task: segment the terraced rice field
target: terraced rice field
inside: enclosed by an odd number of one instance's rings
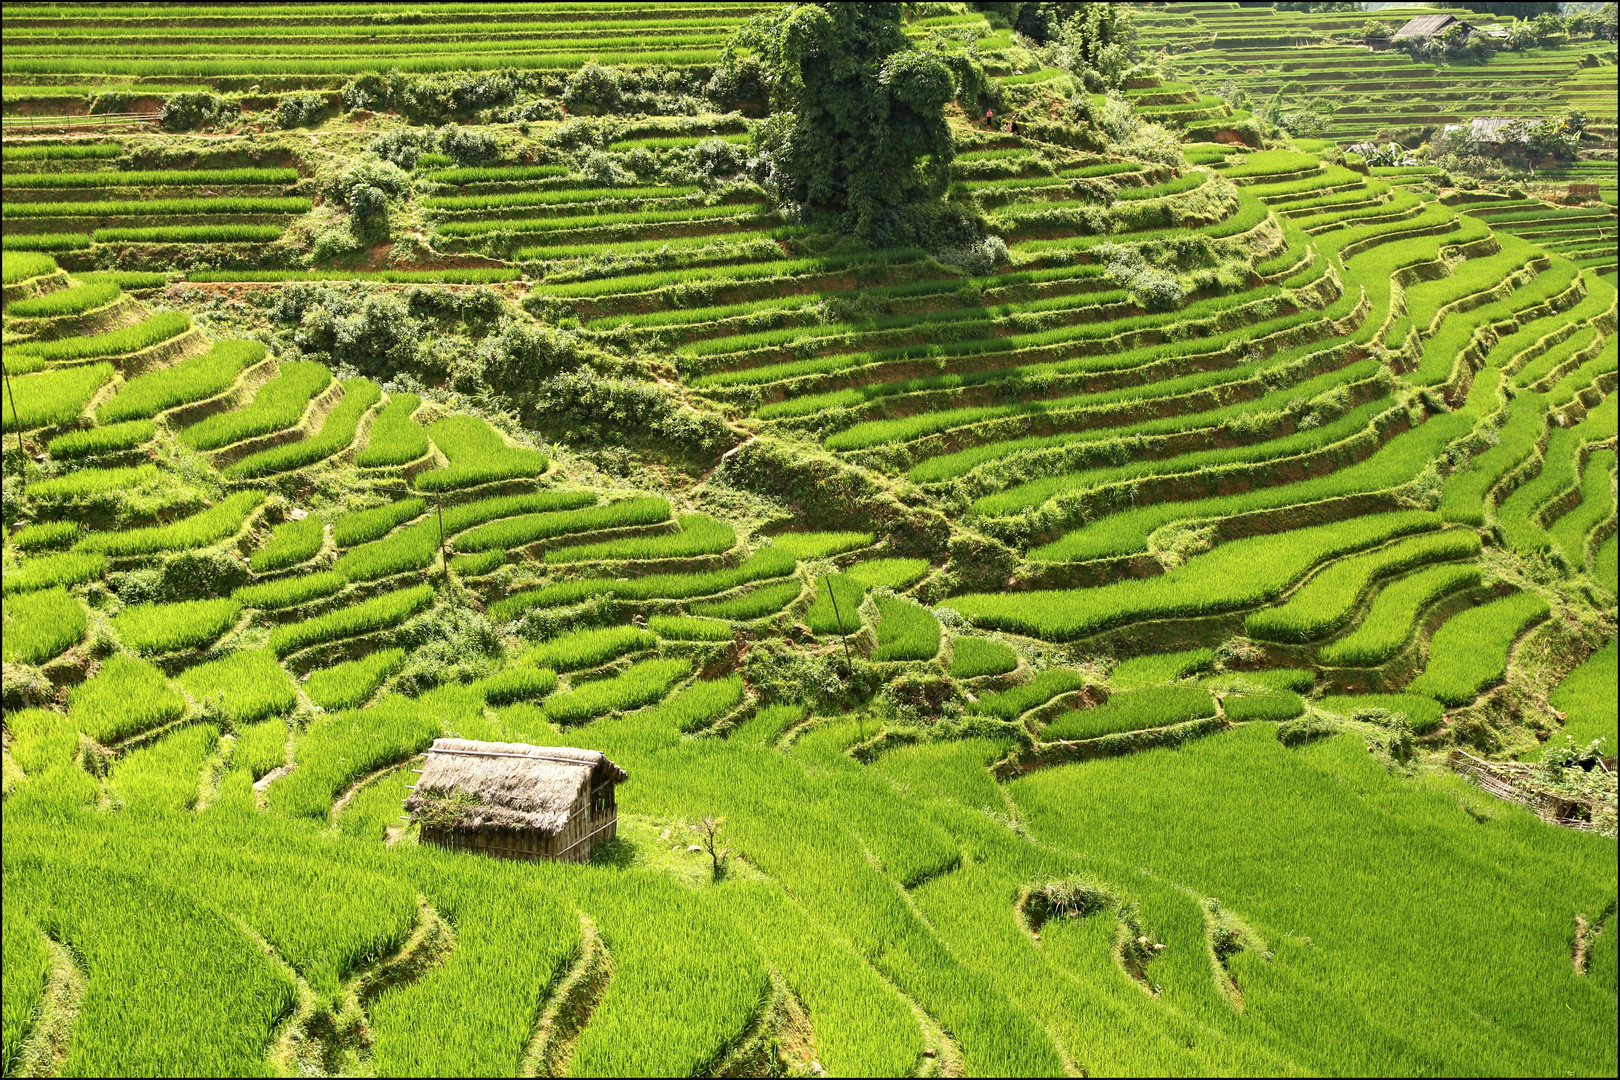
[[[1118,144],[1064,110],[1076,80],[977,9],[907,10],[906,37],[979,62],[1023,126],[996,132],[952,106],[950,200],[1005,246],[1006,258],[836,240],[776,202],[748,163],[767,103],[722,93],[721,49],[759,5],[521,4],[7,8],[0,31],[7,116],[208,93],[231,108],[181,133],[144,121],[87,134],[6,131],[4,146],[4,1073],[280,1075],[1615,1073],[1617,1043],[1613,745],[1615,624],[1617,320],[1612,213],[1348,169],[1318,140],[1248,147],[1202,139],[1241,118],[1205,96],[1219,62],[1267,87],[1347,18],[1193,3],[1141,11],[1144,45],[1175,50],[1125,92],[1140,118],[1178,126],[1178,150]],[[426,845],[400,809],[437,737],[599,749],[624,769],[618,836],[588,864],[497,861]],[[1562,54],[1478,66],[1479,85],[1537,101],[1573,71]],[[1335,117],[1345,133],[1419,116],[1391,101]],[[720,818],[728,870],[717,875],[695,825]],[[354,224],[381,204],[381,233]]]

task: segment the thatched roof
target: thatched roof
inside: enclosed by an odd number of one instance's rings
[[[496,827],[530,830],[552,836],[562,830],[579,795],[594,783],[626,781],[628,775],[599,751],[444,738],[436,740],[428,751],[419,781],[404,805],[414,818],[457,830]]]
[[[1393,39],[1418,38],[1427,39],[1462,21],[1452,14],[1418,16],[1411,19],[1393,35]]]

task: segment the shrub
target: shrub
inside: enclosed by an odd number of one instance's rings
[[[229,387],[241,371],[265,358],[265,347],[257,342],[238,340],[217,341],[205,354],[180,361],[172,366],[137,376],[129,381],[110,399],[97,408],[97,419],[103,424],[153,417],[170,408],[215,396]]]
[[[458,166],[478,166],[493,160],[498,156],[498,148],[493,135],[486,132],[468,131],[455,124],[449,124],[439,133],[438,144],[440,150]]]
[[[164,604],[139,604],[126,607],[111,621],[124,646],[140,653],[165,653],[188,648],[202,648],[213,643],[237,622],[241,609],[240,603],[233,599],[206,599]]]
[[[69,693],[69,714],[77,729],[98,742],[110,745],[181,719],[187,708],[186,699],[172,687],[160,671],[148,662],[123,653],[114,653],[105,660],[97,673]]]
[[[84,638],[87,626],[87,617],[82,605],[61,587],[11,595],[3,605],[4,632],[0,636],[0,650],[6,663],[40,664],[58,655]]]
[[[48,445],[48,453],[55,458],[91,457],[128,450],[148,442],[156,435],[155,424],[150,420],[132,420],[100,427],[71,431],[53,438]]]
[[[1017,668],[1020,659],[1012,647],[1003,642],[985,638],[955,637],[952,644],[953,655],[950,673],[954,678],[967,679],[981,676],[1003,674]]]
[[[360,707],[384,681],[403,667],[406,657],[404,649],[383,649],[361,658],[318,670],[311,674],[304,684],[304,694],[315,704],[328,710]]]
[[[284,129],[317,126],[326,119],[330,107],[324,94],[309,92],[286,95],[278,104],[275,113],[275,118],[278,126]]]
[[[1170,686],[1118,692],[1101,706],[1069,712],[1046,728],[1042,737],[1052,740],[1077,740],[1176,724],[1199,718],[1213,717],[1216,713],[1214,699],[1208,692],[1190,687]]]
[[[174,132],[190,131],[200,127],[228,123],[240,116],[240,106],[208,92],[184,92],[173,95],[166,100],[159,114],[159,122],[165,131]]]
[[[265,573],[306,561],[318,553],[324,538],[324,524],[320,518],[311,515],[300,519],[285,521],[276,527],[270,539],[251,556],[249,565],[255,573]]]

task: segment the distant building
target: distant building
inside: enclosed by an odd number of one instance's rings
[[[1502,117],[1474,117],[1466,125],[1471,135],[1481,143],[1493,145],[1503,145],[1513,142],[1522,143],[1527,141],[1527,135],[1523,124],[1518,121],[1522,118]],[[1446,125],[1445,131],[1458,130],[1465,125]]]
[[[1474,27],[1453,15],[1447,14],[1419,16],[1412,18],[1395,33],[1391,40],[1414,39],[1430,40],[1454,26],[1460,25],[1472,31]]]
[[[404,804],[412,821],[420,825],[420,841],[452,849],[486,854],[500,858],[587,862],[594,846],[615,836],[618,816],[614,788],[628,779],[627,774],[597,750],[438,738],[428,751],[419,781]]]

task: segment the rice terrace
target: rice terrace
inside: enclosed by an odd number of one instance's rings
[[[0,14],[3,87],[3,1075],[419,1076],[1617,1075],[1617,76],[1615,3],[632,3],[16,3]]]

